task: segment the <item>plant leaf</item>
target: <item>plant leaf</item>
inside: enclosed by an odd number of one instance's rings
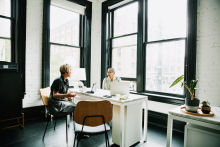
[[[181,81],[184,77],[184,75],[183,75],[179,77],[171,84],[172,85],[168,88],[170,88],[174,86]]]
[[[191,80],[190,85],[190,91],[194,91],[195,88],[197,84],[198,80],[198,79],[194,80]]]

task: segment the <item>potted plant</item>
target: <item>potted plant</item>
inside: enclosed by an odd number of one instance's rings
[[[210,105],[209,107],[210,103],[207,101],[203,101],[202,104],[203,104],[201,108],[202,108],[202,112],[208,114],[210,113],[211,109]]]
[[[189,91],[190,95],[191,98],[185,98],[186,111],[193,112],[197,112],[198,108],[199,108],[199,104],[200,100],[194,97],[194,91],[198,81],[198,79],[194,80],[191,80],[190,85],[190,86],[189,88],[186,84],[186,81],[181,82],[183,81],[181,80],[184,79],[184,75],[183,75],[179,77],[171,84],[170,88],[174,86],[180,82],[182,83],[181,85],[181,87],[185,86],[188,91]]]

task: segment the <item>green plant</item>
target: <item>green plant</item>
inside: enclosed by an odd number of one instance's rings
[[[182,83],[181,86],[182,88],[184,85],[189,92],[191,97],[191,100],[194,100],[195,96],[194,98],[194,90],[197,84],[198,80],[199,79],[193,80],[191,80],[190,84],[190,88],[186,85],[186,81],[181,82],[183,81],[180,80],[184,79],[184,75],[183,75],[179,77],[171,84],[172,85],[168,88],[170,88],[174,86],[180,82]]]

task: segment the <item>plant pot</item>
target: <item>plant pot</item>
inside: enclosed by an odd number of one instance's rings
[[[199,107],[200,100],[196,98],[193,100],[190,99],[192,98],[185,98],[186,111],[197,113],[197,111]]]
[[[202,107],[202,112],[206,114],[209,114],[211,110],[211,107],[209,106],[202,106],[201,109]]]

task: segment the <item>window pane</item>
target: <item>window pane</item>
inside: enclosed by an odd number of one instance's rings
[[[50,21],[50,30],[51,28],[50,35],[50,42],[65,44],[79,46],[79,16],[81,16],[77,13],[67,10],[53,6],[51,6],[50,16],[51,14]],[[72,39],[70,38],[71,36],[72,38]]]
[[[183,94],[183,90],[180,85],[180,84],[175,86],[171,88],[169,88],[173,81],[178,77],[184,74],[184,68],[185,48],[185,40],[181,40],[183,41],[175,41],[163,43],[160,43],[150,44],[146,46],[147,50],[146,55],[146,90],[153,91],[169,93],[178,94]]]
[[[118,47],[132,45],[136,45],[137,43],[137,35],[131,35],[133,36],[122,37],[114,39],[113,40],[113,48]]]
[[[132,46],[130,47],[126,47],[120,48],[120,56],[118,56],[119,54],[118,55],[119,48],[116,48],[112,50],[112,66],[115,70],[116,76],[123,77],[137,78],[136,77],[136,59],[137,61],[136,56],[137,48],[136,46]],[[132,53],[134,49],[135,50],[134,53],[135,54],[133,57]]]
[[[11,16],[11,12],[9,11],[11,11],[10,7],[11,3],[10,0],[0,0],[0,7],[1,5],[0,10],[0,15],[6,16],[9,17]]]
[[[68,47],[53,45],[51,45],[50,63],[50,84],[52,84],[53,80],[58,77],[60,76],[60,74],[59,69],[61,65],[66,64],[66,63],[71,65],[74,68],[79,68],[80,66],[80,49],[78,48]],[[74,80],[69,79],[70,85],[73,85]]]
[[[136,91],[137,85],[136,81],[129,81],[130,83],[129,90],[132,91]],[[125,81],[125,80],[121,80],[124,81]],[[127,82],[128,81],[126,81],[126,82]]]
[[[137,32],[137,25],[138,7],[138,2],[135,2],[133,3],[118,9],[114,11],[114,36],[118,36],[126,34],[134,33]]]
[[[11,26],[10,19],[0,18],[0,37],[3,37],[10,38],[11,35],[10,34],[11,31],[10,30],[11,27],[9,26]]]
[[[186,37],[186,20],[187,0],[165,0],[167,1],[161,0],[148,0],[148,41],[152,41],[166,39],[182,37]]]
[[[4,61],[11,62],[11,40],[7,39],[0,39],[0,61]]]

